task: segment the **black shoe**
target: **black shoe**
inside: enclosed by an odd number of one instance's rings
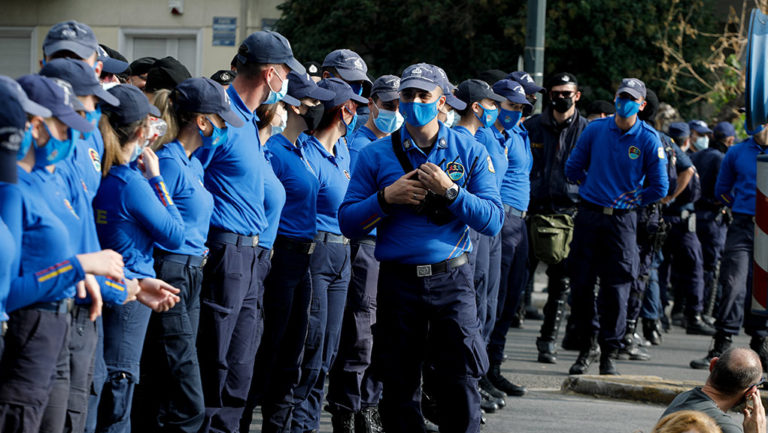
[[[678,312],[676,313],[672,313],[671,320],[672,325],[681,327],[685,328],[686,326],[686,320],[685,316],[682,312]]]
[[[332,414],[331,419],[333,433],[355,433],[355,413],[351,411],[339,409],[332,409],[326,406],[326,410]]]
[[[514,384],[500,374],[500,364],[492,364],[487,375],[488,379],[495,388],[505,393],[509,396],[522,396],[526,394],[527,390],[525,387]]]
[[[516,315],[512,318],[510,326],[512,328],[519,329],[523,329],[523,321],[524,321],[521,317]]]
[[[614,359],[616,350],[609,351],[605,351],[601,354],[600,358],[600,362],[599,371],[600,375],[619,375],[619,373],[616,369]]]
[[[492,396],[496,399],[495,401],[500,408],[504,408],[506,404],[505,399],[508,396],[504,392],[499,390],[493,386],[486,376],[482,376],[479,381],[480,388]]]
[[[642,318],[643,326],[643,334],[645,339],[649,341],[653,345],[660,345],[662,342],[662,336],[660,327],[660,321],[651,319]]]
[[[671,327],[669,318],[666,314],[662,314],[661,318],[660,319],[662,329],[664,333],[669,333]]]
[[[363,408],[355,414],[355,433],[383,433],[383,429],[379,412],[377,406],[372,406]]]
[[[712,358],[718,357],[732,345],[732,336],[716,333],[707,355],[703,358],[692,360],[689,365],[694,369],[708,369]]]
[[[702,319],[700,314],[693,314],[689,315],[686,321],[686,334],[693,335],[702,335],[713,336],[716,331],[713,327],[709,325]]]
[[[596,360],[597,360],[601,353],[600,348],[596,343],[596,339],[593,337],[590,342],[590,348],[581,350],[576,360],[569,370],[569,374],[576,375],[585,374],[588,370],[590,365]]]
[[[543,363],[556,364],[555,345],[554,341],[546,341],[539,339],[537,339],[536,343],[538,351],[538,362]]]
[[[492,413],[496,412],[499,408],[495,401],[495,398],[481,388],[478,388],[481,397],[480,406],[482,410],[486,413]]]

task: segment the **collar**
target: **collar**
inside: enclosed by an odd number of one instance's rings
[[[713,141],[709,147],[713,149],[722,153],[726,153],[728,149],[726,145],[718,141]]]
[[[371,129],[364,125],[358,129],[359,132],[363,134],[369,139],[373,141],[377,140],[377,138],[375,134]]]
[[[435,143],[437,148],[447,148],[448,144],[448,128],[441,122],[439,122],[439,129]],[[410,135],[406,127],[402,126],[400,131],[402,144],[405,151],[409,151],[413,149],[420,149],[415,144]]]
[[[255,124],[259,119],[255,112],[251,112],[242,100],[233,85],[228,87],[227,92],[230,98],[232,108],[239,112],[246,122],[252,121]]]
[[[642,126],[643,121],[637,118],[634,124],[630,129],[625,132],[620,129],[616,124],[615,119],[615,115],[605,119],[609,119],[609,127],[611,131],[621,136],[628,135],[633,135],[638,134],[640,129]]]
[[[169,149],[169,151],[173,153],[181,160],[184,165],[189,165],[190,162],[187,156],[183,146],[180,141],[176,139],[164,145]]]
[[[453,130],[458,133],[464,134],[468,136],[472,136],[471,132],[466,128],[466,127],[458,125],[453,127]]]
[[[315,136],[307,135],[308,138],[306,140],[302,145],[311,142],[320,152],[322,156],[329,160],[333,161],[337,159],[342,160],[344,159],[342,155],[338,151],[339,146],[338,144],[343,138],[343,137],[338,140],[334,145],[337,150],[336,155],[332,155],[323,145]]]

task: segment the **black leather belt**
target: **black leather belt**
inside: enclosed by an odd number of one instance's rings
[[[351,242],[353,244],[363,245],[376,246],[376,237],[371,236],[367,236],[365,237],[352,239]]]
[[[41,311],[52,312],[60,314],[69,313],[72,311],[74,304],[74,298],[69,298],[58,301],[48,302],[41,302],[33,304],[25,308]]]
[[[168,253],[163,251],[155,250],[155,254],[159,260],[167,261],[187,266],[199,267],[200,268],[204,267],[208,260],[208,256],[202,256],[188,255]]]
[[[607,207],[600,206],[596,204],[587,201],[583,201],[579,204],[582,208],[606,215],[624,215],[635,211],[635,209],[622,209]]]
[[[349,239],[343,236],[344,235],[339,235],[324,231],[319,231],[315,236],[315,241],[329,243],[349,244]]]
[[[418,277],[427,277],[447,272],[453,269],[468,263],[468,255],[465,253],[457,257],[433,264],[421,265],[413,265],[394,262],[388,262],[387,265],[397,269],[398,272],[402,272],[407,275],[411,275],[415,274]]]
[[[311,255],[314,251],[316,245],[315,242],[309,241],[303,241],[290,238],[279,234],[276,238],[273,248],[275,250],[281,250],[293,252],[301,254]]]
[[[214,242],[230,244],[237,246],[257,247],[259,242],[259,235],[251,236],[247,236],[225,231],[211,230],[209,233],[208,239],[210,242]]]
[[[525,211],[521,211],[509,205],[505,204],[503,205],[505,213],[504,214],[517,216],[521,218],[525,218],[527,214],[527,212]]]

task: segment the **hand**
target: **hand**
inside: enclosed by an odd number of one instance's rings
[[[140,280],[141,290],[137,295],[137,299],[143,304],[149,307],[156,312],[163,312],[173,308],[180,299],[177,295],[181,291],[161,280],[150,278]]]
[[[390,204],[395,204],[418,205],[426,197],[427,191],[419,180],[409,179],[419,170],[414,170],[402,176],[392,184],[384,188],[383,192],[385,201]]]
[[[663,204],[666,205],[673,201],[674,199],[675,198],[671,196],[667,196],[663,198],[659,201]]]
[[[137,300],[137,294],[141,291],[141,287],[138,280],[134,278],[130,280],[125,280],[125,283],[127,291],[127,295],[124,304]]]
[[[78,284],[78,297],[82,299],[86,297],[86,293],[91,297],[90,319],[93,323],[102,313],[103,302],[99,285],[93,274],[86,274],[85,279]],[[81,292],[79,285],[83,283],[83,291]]]
[[[138,166],[141,171],[146,179],[151,179],[160,175],[159,160],[157,156],[151,148],[145,147],[142,152],[138,159]]]
[[[447,189],[451,187],[454,183],[440,167],[430,162],[421,165],[417,170],[419,179],[424,186],[439,196],[445,196]]]
[[[743,425],[744,433],[766,433],[766,422],[765,411],[760,397],[759,390],[754,389],[753,393],[747,395],[747,400],[751,399],[753,407],[752,408],[746,407],[743,411],[744,416]]]
[[[107,276],[119,280],[124,279],[124,263],[121,255],[114,251],[108,249],[93,253],[81,254],[76,256],[82,267],[86,273],[102,276]]]

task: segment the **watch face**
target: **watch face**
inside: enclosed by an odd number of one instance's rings
[[[447,188],[446,194],[446,198],[450,200],[454,199],[458,194],[458,187],[454,185],[448,189]]]

